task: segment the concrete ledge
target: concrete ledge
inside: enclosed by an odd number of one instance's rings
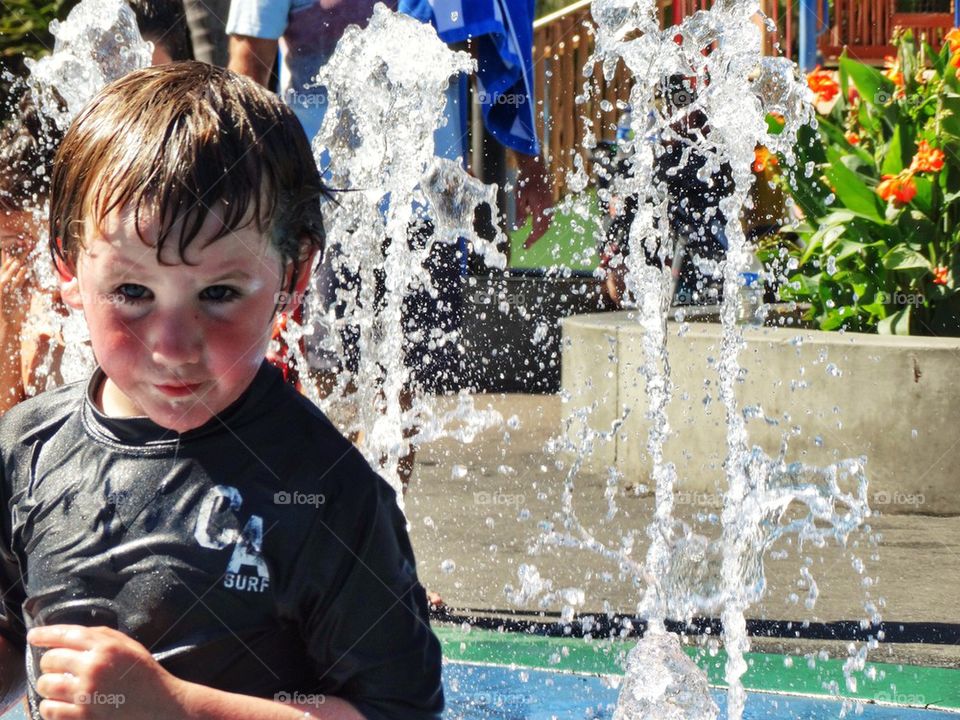
[[[960,367],[960,339],[880,336],[783,328],[747,329],[739,363],[747,372],[738,387],[739,407],[751,409],[747,426],[751,442],[775,457],[785,440],[788,444],[786,459],[819,465],[865,454],[871,486],[871,506],[880,512],[960,515],[960,385],[956,381]],[[561,386],[565,396],[564,415],[571,440],[584,428],[577,409],[592,407],[587,423],[594,430],[609,431],[615,419],[626,416],[622,428],[610,442],[596,442],[584,464],[588,471],[601,472],[613,465],[635,484],[649,482],[645,382],[639,371],[642,360],[642,329],[629,312],[573,316],[562,321]],[[720,353],[721,328],[718,324],[669,324],[668,339],[674,394],[668,410],[672,433],[665,447],[666,459],[676,464],[682,490],[704,494],[705,505],[714,503],[723,481],[722,465],[726,452],[724,409],[718,400],[716,363]]]

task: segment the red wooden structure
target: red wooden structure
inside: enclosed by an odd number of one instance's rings
[[[891,42],[894,32],[900,29],[911,29],[918,38],[923,37],[937,50],[940,46],[944,36],[954,24],[954,10],[951,2],[931,2],[924,5],[936,9],[926,12],[905,12],[901,10],[913,10],[918,3],[901,0],[834,0],[831,16],[825,20],[830,29],[820,37],[820,48],[826,64],[834,64],[845,46],[850,56],[866,62],[879,62],[885,57],[895,55],[895,49]]]

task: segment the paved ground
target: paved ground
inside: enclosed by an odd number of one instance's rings
[[[476,395],[477,408],[494,407],[513,426],[486,430],[468,445],[447,438],[422,448],[406,505],[422,580],[454,609],[559,610],[578,594],[565,589],[583,590],[577,612],[598,613],[608,610],[633,615],[640,592],[629,577],[622,577],[615,563],[583,548],[538,548],[545,523],[557,522],[565,471],[556,465],[561,459],[546,448],[549,440],[560,433],[560,399],[556,396],[510,395]],[[758,619],[828,621],[865,619],[865,602],[875,602],[886,622],[960,623],[960,517],[896,516],[871,517],[873,543],[866,532],[853,536],[847,549],[777,544],[765,560],[768,587],[764,598],[748,615]],[[580,519],[604,542],[615,542],[628,529],[645,528],[652,515],[652,499],[630,491],[631,478],[624,478],[615,491],[618,514],[607,522],[606,477],[583,475],[575,480],[574,501]],[[960,646],[885,645],[872,653],[870,659],[960,667]],[[522,565],[533,565],[553,592],[511,602],[507,586],[519,587],[518,573]],[[808,566],[820,592],[813,610],[804,608],[809,586],[800,578],[802,566]],[[809,651],[809,643],[757,642],[756,649]],[[719,509],[690,502],[677,508],[687,520]],[[643,559],[646,549],[646,536],[640,532],[632,556]],[[814,645],[845,656],[846,649],[815,640]],[[851,554],[861,558],[864,567],[862,575],[853,570]],[[452,400],[436,400],[438,410],[452,407]]]

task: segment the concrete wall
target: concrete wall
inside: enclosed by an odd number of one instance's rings
[[[775,457],[785,439],[788,443],[787,461],[823,464],[866,455],[872,508],[881,512],[960,514],[960,387],[956,382],[960,368],[960,339],[893,337],[780,328],[747,329],[739,363],[747,372],[738,387],[739,407],[760,407],[760,414],[746,423],[751,442]],[[582,437],[584,406],[593,408],[585,423],[594,430],[609,431],[616,418],[625,417],[619,432],[608,443],[596,439],[584,461],[587,471],[602,472],[613,464],[632,482],[648,483],[646,388],[638,369],[642,360],[642,329],[626,312],[575,316],[562,321],[561,387],[568,398],[563,407],[570,440]],[[720,325],[691,323],[684,327],[670,323],[668,339],[674,394],[668,412],[672,433],[665,446],[666,459],[676,464],[681,489],[714,497],[723,483],[722,464],[726,454],[724,410],[719,400],[716,365],[720,355]]]

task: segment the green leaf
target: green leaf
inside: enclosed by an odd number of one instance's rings
[[[831,157],[831,166],[827,169],[826,174],[838,198],[845,208],[861,216],[881,224],[888,224],[883,215],[882,205],[873,188],[867,186],[862,177],[848,168],[837,158]]]
[[[882,262],[883,267],[888,270],[907,270],[920,269],[932,271],[932,267],[929,261],[926,257],[904,244],[899,244],[893,248],[883,257]]]
[[[861,96],[862,102],[877,106],[883,106],[892,100],[895,90],[895,84],[874,68],[853,60],[847,57],[840,57],[840,66],[853,82]]]
[[[940,116],[942,130],[956,138],[960,138],[960,95],[950,94],[943,98],[943,110]]]
[[[863,252],[867,246],[863,243],[847,239],[842,239],[837,244],[834,250],[834,254],[838,262],[842,262],[852,256]]]
[[[869,111],[869,106],[866,102],[861,102],[858,108],[857,119],[860,126],[869,133],[876,134],[880,132],[881,128],[881,124],[879,120],[874,114]]]
[[[778,136],[783,132],[785,125],[772,114],[768,114],[765,119],[768,134],[772,136]]]
[[[874,159],[868,152],[858,145],[853,145],[848,142],[846,138],[845,133],[828,120],[820,119],[819,124],[819,128],[825,137],[824,140],[832,145],[843,147],[861,162],[866,165],[874,165]]]
[[[883,163],[881,169],[881,174],[884,175],[888,174],[895,175],[900,173],[904,168],[904,164],[902,156],[902,144],[901,139],[903,134],[901,130],[902,126],[897,127],[890,142],[886,145]]]
[[[939,53],[935,52],[928,42],[924,42],[924,46],[925,52],[937,74],[941,77],[946,76],[950,55],[950,48],[949,43],[944,43]]]
[[[933,193],[933,181],[927,177],[918,175],[913,178],[914,184],[917,189],[916,197],[912,200],[912,204],[926,215],[930,216],[932,211]]]
[[[909,306],[881,320],[877,325],[878,333],[882,335],[910,335],[910,330],[911,310],[913,306]]]

